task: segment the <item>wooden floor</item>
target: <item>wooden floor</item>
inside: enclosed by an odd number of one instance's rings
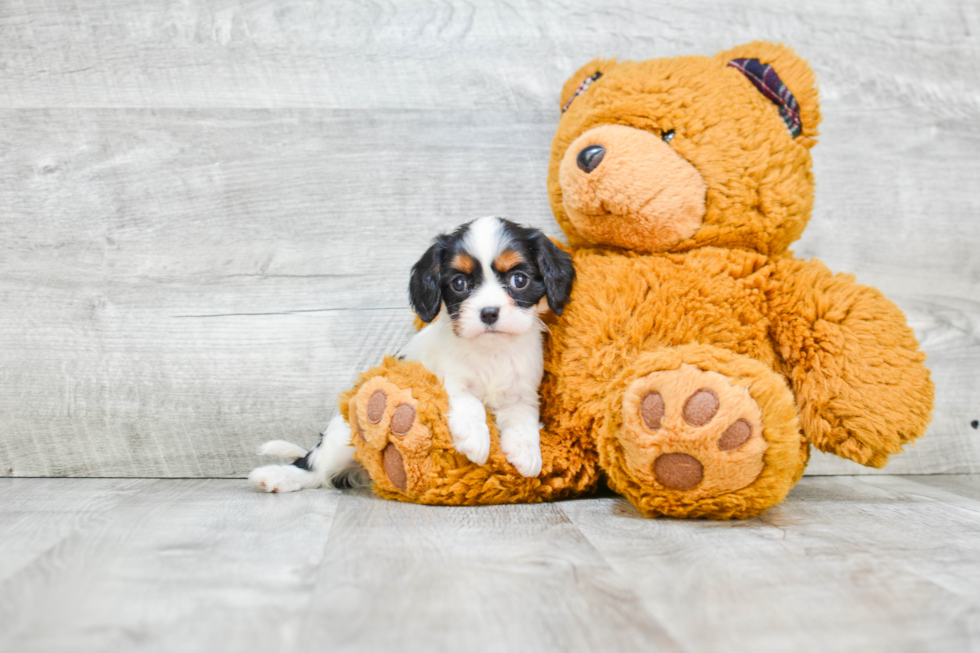
[[[980,651],[980,475],[805,477],[786,502],[757,519],[739,522],[650,520],[640,517],[625,500],[612,496],[546,505],[472,508],[436,508],[383,501],[367,491],[310,491],[267,496],[234,479],[0,479],[0,650],[5,651],[471,651],[862,651]]]

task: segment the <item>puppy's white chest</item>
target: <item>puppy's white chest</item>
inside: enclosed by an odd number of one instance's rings
[[[465,369],[456,368],[455,373],[460,375],[468,392],[480,399],[489,409],[494,410],[519,403],[527,403],[530,397],[536,397],[543,370],[541,357],[540,344],[531,341],[511,348],[504,348],[491,352],[482,352],[471,359]]]
[[[520,395],[512,390],[520,381],[513,373],[508,374],[501,370],[501,374],[481,376],[473,375],[466,377],[463,384],[467,392],[481,400],[488,408],[493,409],[519,401]]]
[[[521,403],[538,406],[537,393],[543,371],[543,357],[542,334],[538,330],[515,337],[487,337],[476,342],[456,337],[447,316],[441,315],[437,322],[422,330],[402,351],[403,355],[419,361],[442,379],[448,388],[455,388],[476,398],[491,411]]]

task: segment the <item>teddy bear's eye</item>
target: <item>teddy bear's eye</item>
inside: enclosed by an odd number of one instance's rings
[[[662,132],[661,137],[664,141],[664,142],[668,143],[674,138],[675,134],[675,130],[666,130]]]

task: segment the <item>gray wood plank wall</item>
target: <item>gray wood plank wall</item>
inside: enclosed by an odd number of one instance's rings
[[[0,476],[241,476],[256,464],[255,445],[272,437],[310,443],[335,410],[333,397],[412,332],[405,290],[409,267],[435,232],[480,215],[501,214],[557,234],[544,187],[561,83],[594,55],[637,59],[721,50],[756,38],[788,42],[811,61],[821,82],[824,122],[815,161],[818,189],[814,218],[795,251],[881,288],[906,311],[929,356],[937,387],[937,416],[928,436],[886,468],[891,473],[980,472],[980,377],[980,5],[972,0],[871,1],[583,2],[494,3],[225,1],[154,4],[100,0],[4,0],[0,4]],[[809,473],[853,473],[864,468],[817,455]]]

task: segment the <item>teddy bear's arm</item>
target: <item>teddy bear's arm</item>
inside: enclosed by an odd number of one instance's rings
[[[917,342],[902,312],[875,288],[857,285],[851,275],[833,274],[817,260],[785,259],[778,263],[768,294],[772,336],[797,399],[804,435],[816,447],[868,466],[881,467],[907,443],[924,434],[933,407],[933,385]]]

